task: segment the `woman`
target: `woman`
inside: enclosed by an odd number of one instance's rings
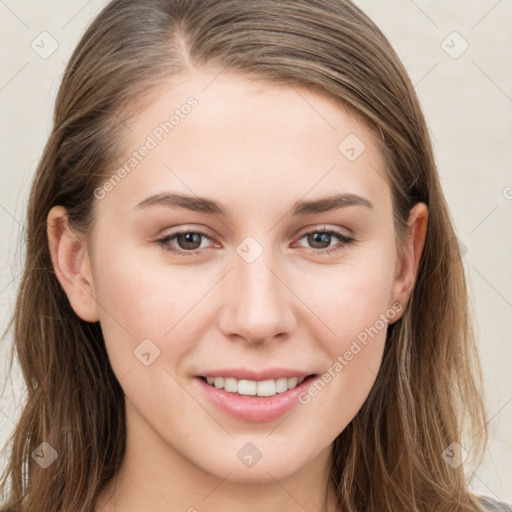
[[[13,436],[13,450],[3,481],[12,480],[5,510],[108,511],[162,510],[457,511],[507,510],[505,505],[470,493],[462,468],[467,455],[478,461],[487,439],[486,416],[479,391],[481,378],[468,310],[466,283],[453,227],[437,174],[427,128],[410,80],[384,35],[358,8],[346,1],[118,0],[109,4],[87,30],[70,60],[58,94],[53,129],[35,177],[28,208],[26,265],[13,319],[15,345],[28,387],[28,400]]]

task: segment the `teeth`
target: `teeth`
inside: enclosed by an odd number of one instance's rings
[[[228,392],[235,393],[242,395],[272,396],[278,393],[282,393],[294,388],[304,381],[304,377],[298,378],[294,377],[290,378],[286,378],[270,379],[261,381],[245,380],[238,380],[234,378],[212,377],[206,377],[207,383],[217,388],[221,388]]]

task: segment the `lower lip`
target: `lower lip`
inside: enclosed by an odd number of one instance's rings
[[[298,396],[307,389],[317,376],[309,376],[301,384],[290,390],[267,397],[234,394],[208,384],[203,378],[195,377],[194,380],[198,382],[201,388],[209,399],[222,411],[241,420],[251,422],[264,422],[273,420],[287,413],[295,406],[299,403]]]

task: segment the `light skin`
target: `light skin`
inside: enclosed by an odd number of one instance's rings
[[[305,88],[264,84],[230,73],[218,75],[197,70],[153,91],[147,107],[130,121],[127,159],[171,113],[193,95],[199,102],[117,185],[95,204],[97,218],[90,240],[77,237],[68,227],[65,209],[55,206],[48,215],[48,234],[55,273],[79,318],[101,324],[111,364],[126,396],[127,450],[116,483],[112,479],[98,498],[97,511],[111,512],[193,510],[214,512],[301,511],[319,512],[324,510],[331,444],[359,411],[375,382],[385,345],[386,327],[381,329],[308,404],[297,404],[288,416],[258,423],[239,420],[217,409],[202,392],[195,377],[206,370],[227,367],[288,367],[322,375],[347,351],[358,335],[389,311],[395,311],[390,323],[398,321],[413,289],[426,234],[427,207],[421,202],[410,211],[407,249],[402,259],[396,245],[390,190],[373,133],[328,98]],[[166,191],[214,199],[227,210],[226,217],[163,205],[135,208],[144,199]],[[342,193],[358,194],[374,206],[352,205],[324,212],[293,216],[294,204]],[[152,340],[161,353],[149,366],[142,364],[133,352],[145,338]],[[154,242],[183,229],[206,231],[209,237],[168,237],[166,246],[196,255],[176,256]],[[337,147],[351,133],[367,146],[353,162]],[[263,250],[260,256],[248,263],[236,249],[250,235]],[[252,468],[243,464],[236,454],[249,441],[263,454]],[[347,245],[335,236],[304,236],[326,228],[356,239]],[[330,487],[326,510],[336,510]]]

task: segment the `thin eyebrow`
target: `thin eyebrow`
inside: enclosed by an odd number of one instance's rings
[[[227,210],[221,204],[214,200],[197,196],[173,193],[161,193],[147,198],[136,205],[134,209],[143,209],[155,205],[184,208],[193,211],[224,217],[228,216]],[[292,210],[292,216],[303,216],[311,214],[322,213],[354,205],[370,208],[374,208],[374,205],[367,199],[361,196],[350,193],[344,193],[314,200],[300,200],[295,203]]]

